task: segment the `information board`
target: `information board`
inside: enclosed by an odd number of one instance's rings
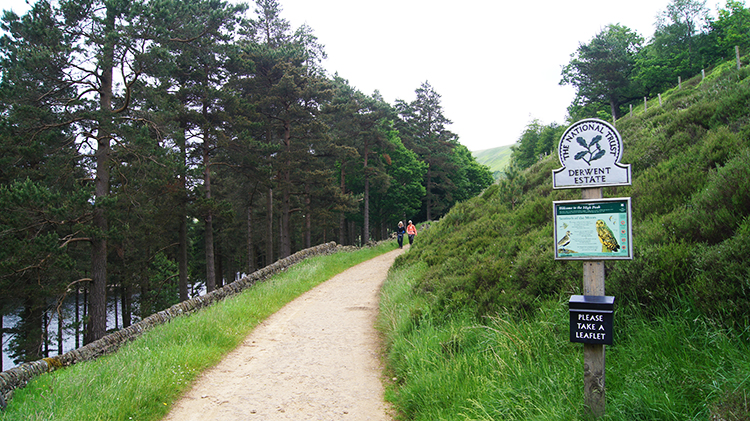
[[[611,259],[628,260],[633,258],[631,223],[631,202],[629,198],[596,199],[592,200],[559,201],[553,202],[555,236],[555,260],[607,260]]]

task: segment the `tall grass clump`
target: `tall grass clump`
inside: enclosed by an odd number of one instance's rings
[[[576,420],[586,419],[583,391],[583,346],[569,342],[567,297],[551,300],[539,300],[535,311],[522,317],[505,313],[482,317],[459,312],[446,317],[430,305],[416,287],[425,265],[393,270],[384,287],[379,324],[386,338],[391,381],[387,396],[405,420]],[[747,420],[750,412],[750,344],[734,339],[740,335],[713,322],[682,298],[678,297],[655,314],[646,314],[636,306],[616,306],[614,345],[606,347],[607,411],[604,420]]]
[[[158,420],[165,416],[173,404],[191,385],[201,372],[219,362],[223,356],[236,347],[260,322],[303,293],[350,267],[395,248],[395,242],[360,250],[310,258],[263,282],[259,283],[236,295],[191,315],[177,318],[166,324],[155,327],[136,340],[124,346],[114,354],[102,357],[95,361],[82,363],[38,377],[22,389],[17,390],[5,411],[0,411],[0,420],[93,420]]]

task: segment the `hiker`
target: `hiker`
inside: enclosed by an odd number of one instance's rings
[[[408,220],[408,225],[406,229],[406,233],[408,234],[409,242],[410,245],[412,245],[413,241],[414,238],[417,233],[416,227],[413,224],[411,220]]]
[[[406,232],[404,225],[402,221],[399,221],[398,225],[397,234],[397,239],[399,246],[399,248],[403,248],[403,237]]]

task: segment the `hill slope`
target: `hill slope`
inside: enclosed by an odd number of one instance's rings
[[[606,295],[615,295],[618,321],[613,348],[608,347],[607,363],[613,365],[612,391],[611,419],[746,419],[750,408],[745,397],[750,394],[750,272],[750,136],[750,68],[735,69],[732,61],[713,70],[703,81],[700,75],[661,95],[663,106],[639,107],[616,123],[624,142],[623,163],[632,164],[632,186],[603,188],[604,197],[632,197],[634,260],[606,262]],[[397,394],[402,410],[414,419],[447,419],[445,413],[472,414],[477,419],[580,419],[581,413],[570,407],[571,400],[577,400],[582,386],[569,375],[579,368],[580,349],[567,342],[567,298],[582,291],[583,262],[554,260],[552,201],[581,199],[581,192],[573,189],[553,190],[551,172],[560,166],[556,153],[548,155],[516,177],[491,186],[480,196],[459,204],[421,236],[410,251],[396,261],[394,275],[408,280],[400,293],[406,298],[391,306],[401,312],[388,338],[396,338],[388,350],[399,382]]]
[[[662,95],[664,106],[635,109],[633,117],[625,117],[616,123],[624,142],[623,162],[632,164],[633,186],[604,189],[604,197],[632,197],[635,260],[608,264],[607,290],[618,294],[621,298],[644,305],[674,294],[689,294],[709,316],[721,318],[731,324],[748,322],[750,313],[750,264],[741,256],[750,250],[750,146],[750,69],[736,70],[729,64],[717,68],[702,81],[699,76]],[[553,260],[552,201],[581,199],[579,190],[552,190],[551,171],[561,166],[555,153],[542,159],[511,182],[491,186],[481,196],[458,205],[436,225],[404,259],[404,263],[424,260],[429,266],[428,278],[437,300],[445,300],[448,307],[472,304],[480,314],[502,308],[531,309],[533,297],[554,295],[559,292],[577,289],[579,264]],[[473,299],[465,301],[450,299],[460,292]]]
[[[472,154],[479,164],[488,166],[492,172],[495,179],[499,179],[503,175],[506,168],[510,164],[511,146],[502,146],[500,147],[476,151],[473,151]]]

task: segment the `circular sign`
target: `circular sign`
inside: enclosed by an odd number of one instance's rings
[[[583,119],[570,126],[561,137],[558,147],[558,155],[562,168],[553,171],[553,188],[590,188],[603,186],[624,185],[631,185],[630,166],[619,163],[622,153],[622,140],[618,131],[611,125],[603,120],[595,119]]]

